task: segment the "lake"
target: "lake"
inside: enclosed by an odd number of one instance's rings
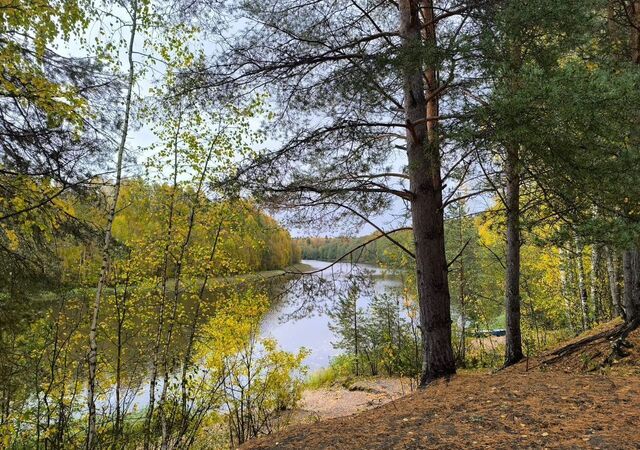
[[[299,289],[294,289],[276,302],[264,319],[262,326],[263,336],[275,338],[282,349],[295,353],[303,346],[311,351],[305,362],[311,371],[328,366],[331,359],[339,353],[331,344],[338,339],[330,329],[327,309],[340,293],[340,289],[352,278],[357,277],[365,283],[370,283],[370,288],[362,291],[358,301],[358,307],[366,307],[374,294],[381,293],[400,286],[400,280],[392,275],[386,275],[384,270],[372,265],[362,264],[338,263],[314,275],[315,282],[323,285],[323,289],[314,289],[302,296]],[[309,265],[312,271],[318,271],[331,265],[328,261],[303,260],[302,263]],[[300,280],[293,280],[289,282],[293,285]],[[301,274],[302,278],[310,276]]]
[[[362,288],[357,303],[359,308],[365,308],[370,302],[374,295],[389,291],[401,285],[399,278],[376,266],[367,264],[338,263],[333,265],[329,262],[303,259],[302,263],[307,265],[309,274],[286,276],[268,276],[264,282],[270,294],[272,304],[268,313],[264,316],[261,326],[261,336],[276,339],[278,347],[289,352],[296,353],[303,347],[311,351],[303,363],[312,372],[328,366],[332,358],[339,354],[340,350],[334,348],[333,344],[338,338],[330,328],[328,311],[336,299],[351,282],[357,282]],[[131,402],[132,407],[143,408],[147,406],[149,395],[149,385],[145,382],[135,394]],[[257,275],[249,284],[257,282],[261,275]],[[108,400],[105,404],[114,403],[112,394]],[[161,388],[163,380],[158,380],[158,392]],[[210,300],[215,300],[213,293]]]

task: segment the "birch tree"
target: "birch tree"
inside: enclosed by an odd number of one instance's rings
[[[104,228],[104,238],[102,248],[102,263],[92,310],[89,335],[88,374],[88,391],[87,395],[88,413],[87,448],[92,449],[98,446],[97,438],[96,399],[96,378],[98,359],[98,352],[97,331],[101,300],[109,272],[110,254],[112,242],[112,227],[116,213],[122,178],[124,155],[128,137],[131,112],[136,75],[134,63],[134,51],[140,18],[140,14],[143,7],[137,0],[132,0],[129,6],[130,23],[126,24],[129,30],[126,55],[128,71],[126,75],[122,122],[116,156],[115,180],[113,184],[106,224]]]

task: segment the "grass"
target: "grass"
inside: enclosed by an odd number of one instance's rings
[[[348,384],[348,383],[352,377],[351,358],[345,355],[339,355],[333,359],[328,367],[317,370],[311,373],[305,381],[305,388],[310,389],[318,389],[333,386],[338,384],[343,385]]]
[[[505,328],[506,324],[506,313],[502,312],[499,316],[495,317],[489,325],[490,330],[491,329],[501,329]]]
[[[308,378],[305,382],[305,387],[308,389],[317,389],[330,386],[335,385],[340,377],[338,373],[333,367],[328,367],[317,370],[310,374]]]

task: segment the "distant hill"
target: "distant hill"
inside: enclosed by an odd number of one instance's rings
[[[353,252],[343,260],[347,262],[351,261],[363,263],[393,265],[401,252],[391,241],[375,233],[370,235],[359,237],[311,237],[294,239],[301,250],[302,259],[308,259],[326,261],[334,261],[351,252]],[[394,233],[394,238],[407,247],[411,247],[412,236],[409,231]]]

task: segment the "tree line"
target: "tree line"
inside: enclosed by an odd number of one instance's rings
[[[300,238],[296,239],[301,249],[301,258],[309,260],[317,260],[330,262],[336,260],[344,255],[350,255],[353,248],[359,246],[372,239],[375,235],[360,238],[340,237],[316,237]],[[385,250],[392,248],[393,244],[382,241],[375,240],[364,247],[353,257],[355,261],[362,263],[370,263],[377,264],[385,261]],[[351,258],[343,262],[350,262]]]

